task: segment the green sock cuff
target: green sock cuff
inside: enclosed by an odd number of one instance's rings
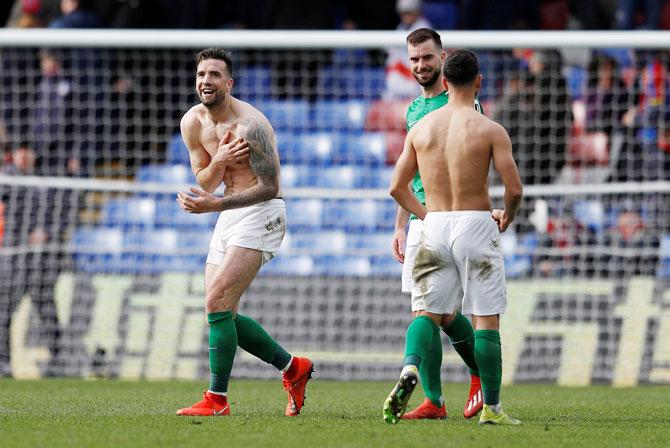
[[[208,313],[207,316],[208,323],[212,324],[213,323],[224,320],[225,319],[234,317],[232,311],[224,311],[222,312],[216,312]]]
[[[419,315],[421,316],[417,316],[414,320],[416,321],[420,321],[422,320],[428,322],[433,330],[435,331],[439,331],[439,329],[437,325],[433,320],[433,319],[428,316],[424,315]]]
[[[499,330],[475,330],[475,339],[485,339],[492,342],[499,344],[501,343]]]

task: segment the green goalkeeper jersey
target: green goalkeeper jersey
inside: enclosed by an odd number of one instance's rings
[[[448,103],[449,96],[446,90],[434,97],[430,98],[426,98],[422,96],[417,97],[410,105],[407,111],[406,118],[406,127],[408,131],[422,118],[428,113],[440,108]],[[421,179],[418,170],[412,182],[412,189],[414,194],[421,203],[425,205],[425,193]],[[483,114],[483,109],[478,97],[475,97],[474,108]],[[412,215],[410,219],[416,219],[416,216]]]

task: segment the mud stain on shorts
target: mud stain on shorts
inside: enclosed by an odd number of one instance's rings
[[[472,269],[474,274],[475,272],[480,281],[486,280],[491,277],[494,271],[494,267],[490,260],[486,259],[481,260],[472,261]]]
[[[422,244],[421,244],[415,258],[414,264],[412,272],[413,280],[418,289],[421,294],[426,294],[428,290],[428,277],[431,273],[436,271],[445,266],[445,263],[442,261],[437,253],[428,249]]]

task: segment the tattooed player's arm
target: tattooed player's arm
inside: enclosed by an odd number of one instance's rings
[[[249,162],[251,169],[257,178],[257,184],[244,191],[221,198],[196,188],[191,188],[191,192],[196,196],[190,196],[180,192],[181,205],[186,211],[192,213],[205,213],[249,206],[275,198],[279,189],[279,168],[277,160],[274,137],[271,127],[257,118],[250,118],[244,124],[247,131],[244,137],[249,146]]]

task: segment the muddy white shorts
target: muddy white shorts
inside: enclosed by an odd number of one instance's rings
[[[274,255],[278,251],[286,231],[286,213],[285,204],[282,199],[274,199],[258,204],[242,208],[227,210],[221,213],[214,230],[206,263],[218,265],[222,264],[227,248],[233,246],[257,250],[261,252],[263,264],[272,259]]]
[[[459,310],[464,314],[473,314],[477,316],[486,316],[504,313],[506,309],[506,297],[504,264],[498,228],[489,211],[458,211],[454,212],[429,212],[424,219],[420,245],[415,257],[413,271],[412,306],[422,306],[426,311],[438,314],[452,313]]]
[[[409,224],[406,241],[405,254],[402,271],[402,282],[401,289],[403,293],[411,294],[413,282],[412,277],[412,273],[415,257],[418,250],[421,236],[423,222],[419,219],[412,219]]]

